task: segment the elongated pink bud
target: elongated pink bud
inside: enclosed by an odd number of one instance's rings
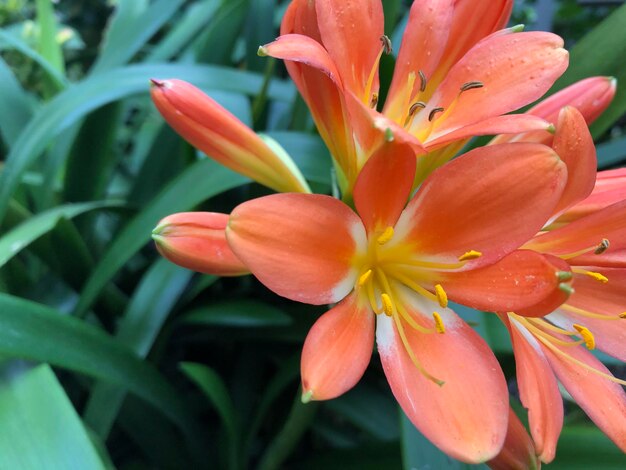
[[[245,265],[237,258],[230,248],[226,240],[225,231],[229,218],[228,214],[204,212],[184,212],[170,215],[160,221],[152,233],[158,251],[168,260],[182,267],[207,274],[213,274],[221,276],[236,276],[245,274],[249,272]]]
[[[572,106],[580,112],[588,125],[595,121],[610,104],[615,95],[617,82],[614,77],[596,76],[579,81],[563,89],[539,103],[526,112],[550,122],[556,123],[561,109],[567,106]],[[542,143],[550,145],[552,137],[548,132],[538,131],[522,134],[500,135],[492,140],[491,144],[517,141]]]
[[[233,115],[196,87],[181,80],[160,80],[152,79],[151,96],[158,110],[171,127],[192,145],[223,165],[262,184],[279,192],[311,192],[307,184],[300,172],[289,156],[279,144],[268,137],[262,138],[254,132]]]
[[[541,469],[541,463],[538,459],[532,439],[519,419],[510,407],[509,414],[508,429],[503,447],[500,453],[493,459],[487,462],[487,465],[494,470],[523,469]]]

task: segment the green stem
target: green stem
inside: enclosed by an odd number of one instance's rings
[[[282,464],[292,451],[313,420],[318,404],[317,402],[311,402],[307,404],[303,404],[301,400],[301,391],[299,390],[288,417],[283,427],[271,443],[261,458],[257,470],[274,470],[280,468]]]
[[[267,93],[273,74],[276,62],[275,58],[270,58],[267,62],[264,73],[264,79],[261,88],[255,98],[252,105],[252,118],[254,127],[256,127],[261,116],[267,100]]]

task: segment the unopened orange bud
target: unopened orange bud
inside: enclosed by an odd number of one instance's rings
[[[494,470],[524,469],[533,470],[541,468],[541,463],[536,453],[535,447],[531,438],[524,426],[510,407],[507,433],[504,444],[500,453],[493,459],[487,462],[487,465]]]
[[[162,80],[152,79],[151,96],[158,110],[171,127],[192,145],[223,165],[268,187],[280,192],[310,192],[308,185],[297,167],[286,152],[279,144],[268,137],[264,138],[259,136],[233,115],[196,87],[181,80]]]
[[[158,251],[168,260],[182,267],[207,274],[213,274],[221,276],[236,276],[245,274],[249,272],[245,265],[239,260],[229,247],[225,235],[225,230],[229,218],[228,214],[204,212],[185,212],[171,215],[161,220],[152,233]]]

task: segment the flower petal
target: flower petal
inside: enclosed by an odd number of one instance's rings
[[[356,269],[352,265],[353,256],[365,248],[366,240],[364,228],[358,216],[339,200],[324,195],[276,194],[244,202],[233,210],[226,232],[228,242],[234,252],[260,281],[276,293],[293,300],[314,304],[323,304],[336,302],[344,298],[353,288],[357,275]]]
[[[568,62],[568,53],[562,48],[563,40],[552,33],[530,32],[528,33],[494,34],[484,39],[473,48],[454,66],[428,102],[427,106],[418,116],[413,124],[415,129],[430,129],[428,141],[434,140],[447,133],[468,125],[515,110],[541,97],[564,71]],[[484,87],[460,92],[461,88],[465,83],[480,81]],[[434,126],[428,119],[433,108],[444,107],[444,111],[434,122]]]
[[[415,244],[415,251],[426,257],[430,257],[442,262],[456,262],[459,256],[470,250],[480,251],[483,255],[472,263],[472,268],[491,263],[517,248],[536,233],[543,225],[551,214],[566,181],[566,167],[550,148],[537,144],[525,144],[520,143],[484,147],[471,151],[438,169],[429,176],[409,203],[396,225],[396,238],[406,237]]]
[[[225,166],[279,192],[311,192],[307,184],[300,172],[284,151],[276,152],[247,126],[196,87],[182,80],[152,80],[151,96],[157,108],[169,125],[192,145]]]
[[[375,316],[366,303],[360,303],[356,294],[353,293],[318,319],[306,337],[302,353],[301,371],[303,396],[313,400],[324,400],[337,397],[349,390],[359,381],[366,369],[371,357],[374,343]]]
[[[559,380],[565,388],[592,420],[622,451],[626,453],[626,394],[622,386],[596,374],[552,352],[549,348],[544,348],[544,352]],[[610,371],[583,346],[569,348],[565,351],[569,356],[604,374],[612,375]]]
[[[194,271],[222,276],[236,276],[250,273],[246,267],[231,250],[226,240],[225,231],[229,216],[228,214],[201,212],[175,213],[161,220],[153,232],[152,236],[160,253],[169,260],[178,265]]]
[[[500,453],[493,459],[486,463],[490,469],[495,470],[526,469],[539,469],[541,465],[538,459],[533,441],[512,408],[510,407],[507,434],[503,447]]]
[[[578,202],[586,198],[592,191],[595,185],[597,161],[595,147],[587,125],[581,113],[574,108],[569,106],[562,109],[559,115],[556,132],[552,146],[554,150],[566,164],[568,169],[568,176],[567,183],[560,200],[555,209],[555,214],[559,214]]]
[[[379,0],[316,0],[315,5],[322,42],[339,70],[343,84],[347,89],[351,90],[366,103],[370,102],[372,93],[378,93],[378,59],[382,46],[380,38],[384,33],[384,24],[382,4]]]
[[[437,280],[444,288],[449,298],[454,301],[473,308],[481,310],[506,313],[532,307],[557,294],[555,300],[540,311],[533,309],[534,316],[540,316],[550,312],[565,301],[567,297],[559,288],[560,281],[557,274],[564,266],[557,267],[546,257],[536,252],[525,250],[519,250],[511,253],[495,263],[480,268],[457,272],[441,273]],[[567,270],[567,265],[562,262]]]
[[[386,142],[380,148],[368,161],[360,173],[354,189],[354,200],[357,211],[361,216],[368,233],[378,230],[384,230],[390,226],[394,226],[397,220],[405,206],[411,192],[416,166],[416,158],[410,146],[393,142]]]
[[[576,220],[565,226],[540,235],[534,238],[523,247],[541,252],[550,253],[557,256],[571,254],[586,250],[593,253],[594,247],[599,245],[604,238],[610,241],[609,253],[626,248],[626,199],[580,219]],[[575,259],[570,260],[570,264],[578,264]]]
[[[555,376],[536,339],[519,323],[514,319],[509,320],[508,316],[502,315],[501,318],[509,330],[514,351],[518,386],[522,403],[528,410],[528,415],[530,430],[536,447],[537,453],[544,462],[548,463],[554,459],[557,443],[563,424],[563,403]]]
[[[416,369],[404,345],[394,320],[384,315],[378,315],[376,338],[383,368],[394,395],[409,419],[423,434],[445,453],[464,462],[476,463],[492,459],[501,449],[507,431],[508,404],[506,382],[495,357],[484,341],[464,322],[449,309],[441,310],[439,305],[406,292],[402,297],[404,306],[415,320],[424,326],[433,327],[430,313],[435,309],[441,314],[446,327],[445,334],[425,334],[417,332],[401,319],[410,348],[425,370],[446,383],[439,385],[428,379]],[[462,357],[463,365],[458,364]]]
[[[432,77],[441,58],[448,39],[449,31],[453,15],[453,0],[425,0],[413,2],[406,27],[403,36],[394,71],[393,79],[389,91],[384,110],[385,114],[399,122],[403,122],[406,113],[419,91],[421,84],[419,77],[419,72],[423,73],[426,78]]]

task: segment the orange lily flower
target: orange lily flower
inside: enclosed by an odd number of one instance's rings
[[[329,399],[342,394],[358,382],[369,362],[375,337],[383,367],[395,397],[415,426],[444,452],[467,463],[490,460],[499,452],[507,432],[508,406],[506,382],[495,357],[483,340],[448,307],[448,298],[462,304],[497,312],[541,306],[549,311],[564,301],[563,281],[571,276],[563,260],[516,248],[540,229],[553,211],[567,179],[565,165],[549,147],[537,144],[509,144],[476,149],[432,173],[407,205],[417,163],[412,148],[399,142],[386,142],[370,158],[357,179],[354,190],[355,212],[341,201],[325,195],[275,194],[246,202],[233,209],[226,231],[228,243],[237,256],[266,287],[289,299],[318,305],[338,303],[315,322],[304,343],[301,369],[304,401]],[[457,367],[461,356],[472,368]]]
[[[290,74],[310,108],[319,131],[334,158],[344,199],[349,199],[358,173],[375,149],[372,145],[375,128],[392,130],[395,138],[409,143],[417,154],[438,151],[420,159],[415,186],[434,169],[452,157],[459,149],[458,143],[476,135],[522,132],[549,128],[547,121],[532,115],[503,115],[540,98],[567,67],[568,56],[559,37],[549,33],[522,33],[516,28],[501,30],[508,20],[512,1],[479,2],[467,0],[418,0],[413,3],[396,64],[393,80],[382,113],[378,113],[378,65],[381,54],[389,51],[390,43],[383,31],[383,13],[379,0],[348,1],[342,0],[294,0],[288,8],[281,26],[281,36],[275,41],[260,48],[259,53],[285,60]]]
[[[280,145],[268,137],[262,138],[254,132],[233,115],[201,91],[192,85],[181,80],[158,80],[152,79],[151,96],[159,112],[173,129],[194,146],[223,165],[268,187],[280,192],[311,192],[304,178],[295,164]]]
[[[544,318],[528,318],[536,313],[531,310],[512,312],[500,316],[510,332],[517,365],[517,375],[522,403],[528,408],[531,433],[541,460],[549,463],[554,457],[563,419],[562,403],[557,383],[557,378],[590,417],[622,450],[626,451],[626,394],[622,388],[626,381],[613,377],[606,367],[585,349],[597,348],[622,361],[626,360],[626,327],[624,309],[626,300],[626,199],[610,205],[602,204],[604,192],[607,201],[612,201],[614,186],[610,184],[611,190],[597,192],[594,199],[597,209],[576,218],[559,219],[523,246],[528,249],[561,258],[571,266],[575,290],[565,303]],[[568,166],[568,182],[552,218],[582,204],[584,208],[595,181],[595,150],[583,117],[574,107],[566,107],[560,113],[553,146]]]
[[[517,416],[510,407],[509,411],[508,430],[502,450],[495,458],[487,462],[487,465],[493,470],[528,469],[536,470],[541,468],[541,462],[538,458],[534,444],[526,429]]]

